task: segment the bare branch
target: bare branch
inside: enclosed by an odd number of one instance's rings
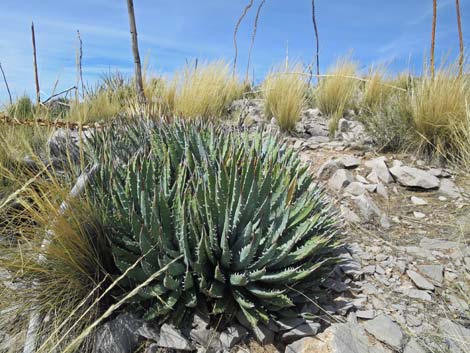
[[[246,72],[246,76],[245,80],[248,81],[249,72],[251,60],[252,52],[254,45],[258,24],[259,19],[261,10],[266,1],[267,0],[262,0],[258,7],[254,23],[252,35],[250,48],[248,58],[247,68]]]
[[[237,22],[234,31],[234,43],[235,53],[233,65],[233,73],[235,76],[236,71],[237,59],[238,55],[237,36],[238,31],[241,24],[241,23],[248,12],[249,10],[253,5],[254,0],[250,0],[249,4],[246,5],[241,16],[240,17]]]
[[[33,61],[35,77],[36,93],[36,103],[39,105],[41,101],[40,96],[40,90],[38,72],[37,61],[36,50],[35,31],[34,27],[34,23],[32,23],[31,28],[32,36],[33,56]]]
[[[13,104],[12,96],[10,91],[8,83],[2,66],[0,61],[0,70],[2,73],[3,79],[8,93],[9,97],[10,104]]]

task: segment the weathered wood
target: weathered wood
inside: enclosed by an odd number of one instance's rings
[[[142,70],[138,45],[138,38],[136,26],[135,16],[134,9],[133,0],[127,0],[129,20],[130,26],[130,30],[132,42],[132,49],[134,58],[135,70],[135,78],[136,90],[138,95],[141,100],[145,100],[145,96],[143,86]]]
[[[251,62],[251,58],[255,40],[256,36],[259,19],[262,8],[267,0],[262,0],[259,5],[257,11],[254,23],[249,52],[246,72],[245,81],[248,82],[249,72]]]
[[[462,30],[461,17],[460,8],[460,4],[459,0],[456,0],[456,9],[457,19],[459,38],[459,77],[461,77],[463,73],[464,59],[464,43]]]
[[[318,84],[320,80],[320,71],[319,52],[319,37],[317,23],[316,19],[315,0],[312,0],[312,18],[314,29],[316,41],[316,66],[317,80]]]
[[[240,25],[249,10],[253,5],[254,0],[250,0],[250,1],[245,7],[235,26],[233,39],[235,52],[233,66],[233,75],[237,74],[236,73],[236,70],[238,53],[237,36]]]
[[[9,86],[7,81],[6,76],[3,69],[1,62],[0,63],[0,70],[2,74],[3,78],[6,88],[7,92],[8,92],[10,104],[13,104],[12,96],[10,91]]]
[[[437,0],[433,0],[433,18],[432,25],[431,42],[430,61],[430,65],[431,75],[434,79],[435,73],[435,36],[436,32],[437,12]]]
[[[34,23],[32,22],[31,28],[32,36],[33,56],[33,61],[35,78],[36,94],[36,103],[39,105],[41,103],[40,94],[40,89],[38,73],[37,59],[36,50],[36,45],[35,34]]]

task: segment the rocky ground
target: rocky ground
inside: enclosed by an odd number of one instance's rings
[[[286,137],[315,174],[344,218],[341,240],[344,244],[337,254],[345,260],[335,268],[325,285],[324,293],[319,302],[313,302],[302,309],[302,317],[282,322],[274,322],[268,327],[261,326],[258,334],[262,339],[258,342],[247,337],[247,330],[236,322],[221,333],[210,329],[207,318],[196,316],[190,331],[182,332],[167,324],[157,329],[128,314],[121,315],[101,328],[98,335],[100,352],[132,352],[139,347],[141,352],[175,352],[180,351],[252,353],[271,352],[302,353],[366,353],[397,352],[410,353],[433,352],[470,353],[470,177],[453,168],[426,162],[410,155],[376,154],[372,140],[351,112],[340,120],[338,131],[334,139],[328,137],[328,121],[318,110],[312,109],[305,112],[293,136]],[[265,124],[269,129],[278,130],[275,121],[267,122],[263,116],[261,103],[257,101],[238,101],[233,106],[239,125],[251,130]]]

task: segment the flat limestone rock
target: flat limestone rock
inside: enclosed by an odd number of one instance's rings
[[[156,344],[161,347],[173,349],[178,350],[185,350],[190,351],[194,349],[191,344],[181,333],[181,332],[171,325],[163,324],[160,331],[160,338]]]
[[[380,341],[385,343],[394,349],[398,351],[402,348],[404,341],[404,337],[401,329],[389,316],[385,315],[380,315],[372,320],[364,322],[364,326],[365,330],[371,334]]]
[[[457,324],[446,318],[443,318],[439,323],[439,327],[444,336],[449,344],[450,352],[455,353],[463,353],[470,352],[470,330],[466,328],[461,325]]]
[[[363,328],[356,323],[341,323],[339,324],[334,324],[327,329],[322,333],[314,337],[306,337],[291,344],[286,347],[285,353],[391,353],[391,351],[378,342],[371,342]]]
[[[413,282],[416,286],[417,288],[427,290],[434,290],[434,285],[428,281],[422,276],[418,273],[412,270],[409,270],[406,272],[408,276]]]
[[[416,266],[418,270],[418,271],[432,281],[435,285],[440,286],[442,285],[443,281],[443,273],[444,269],[442,265],[418,265]]]
[[[424,189],[435,189],[439,187],[440,183],[439,179],[430,173],[423,170],[406,166],[395,166],[390,168],[390,172],[401,185],[408,187],[412,187]]]

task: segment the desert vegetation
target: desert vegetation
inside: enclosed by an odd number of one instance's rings
[[[202,344],[195,325],[200,324],[221,342],[224,334],[248,335],[264,345],[270,333],[277,338],[276,349],[284,349],[299,338],[313,336],[336,320],[341,310],[361,311],[362,318],[370,319],[368,311],[352,305],[345,309],[340,305],[357,294],[353,287],[366,270],[349,263],[361,246],[375,254],[363,254],[362,260],[388,259],[369,243],[351,242],[349,235],[380,233],[379,245],[393,226],[379,208],[395,209],[385,185],[394,183],[412,190],[439,191],[452,174],[467,182],[470,171],[470,78],[460,34],[460,58],[435,69],[435,1],[430,64],[418,72],[395,73],[380,65],[361,70],[352,55],[341,58],[324,74],[320,74],[318,33],[314,0],[311,5],[316,38],[316,75],[310,63],[290,62],[288,57],[257,83],[238,76],[236,61],[189,62],[169,78],[141,68],[133,4],[128,1],[136,73],[133,77],[116,72],[105,73],[97,84],[87,87],[83,84],[41,101],[37,70],[35,66],[36,100],[24,95],[4,105],[0,115],[0,352],[100,352],[100,344],[110,344],[114,324],[125,316],[129,330],[168,349],[196,350],[196,346],[162,343],[163,328],[185,333],[207,352],[218,351],[211,339]],[[403,180],[397,169],[403,165],[397,156],[438,166],[419,173],[419,182]],[[432,233],[420,220],[427,216],[416,211],[394,221],[398,227]],[[373,171],[365,177],[350,173],[367,153],[388,155],[367,161]],[[144,339],[128,339],[134,352],[152,352]],[[351,196],[367,222],[344,211]],[[468,301],[468,276],[454,283],[464,301]],[[425,241],[433,261],[455,244],[434,248]],[[388,286],[392,281],[378,264],[371,273]],[[467,208],[466,194],[451,190],[441,200],[457,192],[459,210]],[[238,28],[254,3],[250,0],[236,25],[234,37],[236,54]],[[248,67],[264,0],[259,5],[252,37]],[[459,233],[464,245],[468,236],[468,222],[459,220]],[[365,190],[387,199],[378,206],[370,201]],[[458,319],[468,327],[470,320],[468,305]],[[441,287],[442,282],[416,286],[431,292]],[[396,351],[403,352],[405,341],[385,343]],[[428,206],[428,201],[412,195],[413,205]],[[457,267],[470,261],[470,253],[464,253]],[[327,160],[323,154],[336,156],[318,168],[317,160]],[[408,274],[414,264],[411,260],[400,272]],[[351,124],[358,142],[350,140]],[[336,155],[345,151],[356,151],[345,157]],[[312,157],[304,150],[322,152]],[[449,218],[461,211],[451,210]]]

